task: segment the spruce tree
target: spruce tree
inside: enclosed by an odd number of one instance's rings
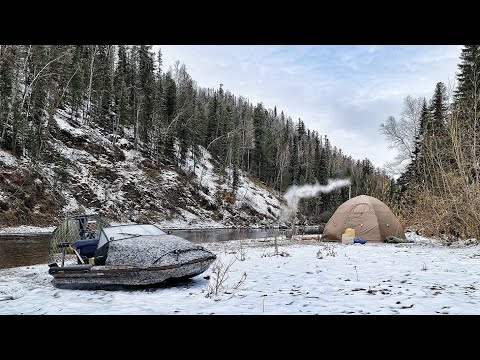
[[[238,132],[233,133],[232,146],[232,165],[233,169],[232,176],[232,188],[233,192],[236,192],[240,184],[239,163],[240,141],[240,136]]]
[[[218,94],[214,93],[209,100],[207,114],[207,121],[206,132],[205,136],[204,147],[207,148],[212,141],[217,137],[217,124],[218,120],[217,118],[218,104],[217,95]]]
[[[448,104],[448,100],[447,91],[445,86],[442,82],[438,82],[435,88],[434,93],[431,104],[431,116],[430,129],[431,135],[440,136],[444,135],[447,116]]]
[[[255,174],[260,180],[263,175],[263,170],[265,158],[264,147],[265,149],[265,118],[265,114],[262,103],[258,103],[254,110],[253,118],[254,132],[255,146],[253,155],[254,171]]]
[[[72,113],[76,116],[79,110],[84,104],[84,97],[86,90],[86,70],[84,58],[84,46],[79,45],[74,48],[73,52],[73,56],[70,67],[67,71],[68,71],[71,78],[69,85],[69,90],[71,102]]]
[[[318,180],[319,182],[320,174],[320,168],[321,156],[322,148],[321,150],[320,140],[318,136],[316,136],[315,139],[314,159],[314,164],[313,168],[314,170],[314,174],[313,174],[317,182]]]
[[[412,153],[411,161],[398,179],[396,186],[400,195],[404,198],[405,192],[415,188],[416,185],[423,184],[427,181],[426,162],[426,145],[432,137],[434,127],[432,125],[432,111],[429,110],[426,100],[424,98],[421,112],[419,128],[416,132],[414,149]],[[413,200],[410,196],[407,200],[411,203]]]
[[[16,74],[18,70],[17,60],[19,56],[20,51],[19,47],[11,45],[2,45],[0,52],[0,136],[1,134],[0,142],[0,146],[6,146],[5,142],[4,144],[6,127],[9,120],[9,117],[12,111],[16,86],[15,82]]]
[[[140,45],[138,52],[139,68],[138,72],[141,101],[140,118],[140,139],[149,147],[151,140],[148,136],[152,128],[153,123],[154,97],[155,84],[154,63],[153,55],[150,45]]]
[[[14,149],[18,155],[26,155],[31,158],[36,157],[38,148],[40,144],[40,131],[41,125],[44,121],[44,117],[47,112],[49,89],[49,84],[53,82],[53,78],[49,77],[49,69],[45,67],[51,59],[53,47],[43,45],[33,47],[30,66],[29,67],[28,82],[30,90],[29,95],[23,109],[25,116],[20,117],[15,121],[16,145]],[[37,76],[42,69],[44,69],[43,76]],[[53,57],[57,55],[54,51]]]
[[[298,140],[298,136],[296,132],[294,132],[293,135],[290,157],[289,171],[291,175],[291,184],[296,185],[300,184],[299,183],[299,161]]]
[[[430,121],[430,116],[425,99],[424,100],[420,120],[419,128],[415,140],[415,146],[412,157],[413,156],[409,171],[409,181],[421,181],[421,178],[425,164],[425,141],[428,134],[428,125]]]
[[[175,160],[175,153],[174,149],[175,139],[175,131],[176,127],[171,123],[174,121],[174,117],[176,109],[176,100],[177,94],[175,81],[171,78],[171,71],[167,72],[163,81],[164,85],[163,90],[164,93],[162,97],[163,102],[164,116],[166,120],[167,126],[165,132],[165,148],[164,153],[166,158],[171,161]]]
[[[330,148],[330,144],[329,140],[325,134],[324,141],[324,145],[321,150],[320,155],[317,175],[319,183],[323,185],[326,185],[329,177],[330,171],[329,167],[330,153],[331,149]]]
[[[118,132],[123,133],[122,128],[128,124],[131,113],[129,106],[129,68],[127,53],[127,49],[125,45],[118,45],[118,59],[115,71],[114,83],[115,85],[115,108],[117,119]]]
[[[456,99],[466,101],[471,103],[473,100],[479,97],[480,85],[480,45],[465,45],[461,53],[460,58],[461,62],[458,66],[459,72],[457,75],[458,85],[455,93]]]

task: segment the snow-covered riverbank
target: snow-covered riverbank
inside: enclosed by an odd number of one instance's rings
[[[187,230],[194,229],[223,229],[232,228],[231,226],[229,227],[219,222],[211,220],[198,221],[193,225],[185,221],[177,219],[163,221],[155,223],[163,229],[183,229]],[[12,227],[8,227],[0,228],[0,235],[19,235],[38,234],[51,233],[55,230],[56,226],[44,227],[31,226],[21,225],[23,226]],[[119,222],[109,222],[112,226],[124,224]]]
[[[37,234],[52,233],[55,229],[55,227],[45,227],[29,226],[23,225],[21,226],[0,228],[0,235],[16,235]]]

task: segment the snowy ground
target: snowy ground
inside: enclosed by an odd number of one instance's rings
[[[206,244],[225,265],[234,260],[223,288],[216,296],[206,297],[207,289],[213,282],[212,265],[208,271],[187,282],[172,287],[130,291],[102,291],[62,290],[52,287],[47,265],[40,265],[0,270],[0,314],[480,314],[480,245],[463,245],[448,248],[435,241],[408,234],[416,242],[409,244],[364,244],[346,245],[313,241],[295,242],[280,240],[276,257],[272,239]],[[247,277],[241,282],[244,273]]]
[[[195,229],[212,229],[229,228],[221,223],[208,219],[201,221],[196,221],[193,225],[181,219],[168,220],[156,223],[163,229],[184,229],[188,230]],[[56,226],[44,227],[31,226],[21,225],[22,226],[12,227],[0,228],[0,235],[19,235],[47,233],[51,233],[55,230]],[[110,222],[111,225],[114,226],[124,224],[127,222]]]
[[[49,233],[53,232],[56,228],[54,226],[50,227],[43,227],[29,226],[23,225],[21,226],[4,228],[0,228],[0,235],[17,235],[30,234]]]

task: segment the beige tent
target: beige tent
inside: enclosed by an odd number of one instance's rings
[[[355,236],[370,242],[384,242],[386,237],[393,236],[401,238],[405,238],[404,230],[399,221],[386,204],[376,198],[365,195],[360,195],[349,200],[340,205],[333,215],[326,224],[323,234],[323,239],[341,241],[342,235],[348,227],[355,229]]]

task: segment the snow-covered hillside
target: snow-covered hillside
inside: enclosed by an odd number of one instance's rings
[[[18,159],[0,148],[0,226],[37,225],[51,225],[72,214],[100,212],[110,220],[121,222],[130,220],[160,223],[164,228],[258,226],[266,226],[275,222],[280,210],[280,200],[264,185],[244,175],[240,174],[240,184],[236,192],[231,191],[232,173],[227,168],[227,175],[220,176],[215,168],[215,162],[207,151],[194,163],[191,152],[187,158],[186,164],[168,167],[157,165],[134,149],[133,129],[126,129],[124,137],[116,137],[99,129],[85,125],[83,121],[71,117],[67,110],[59,110],[55,118],[56,128],[45,149],[46,161],[34,164],[24,158]]]

